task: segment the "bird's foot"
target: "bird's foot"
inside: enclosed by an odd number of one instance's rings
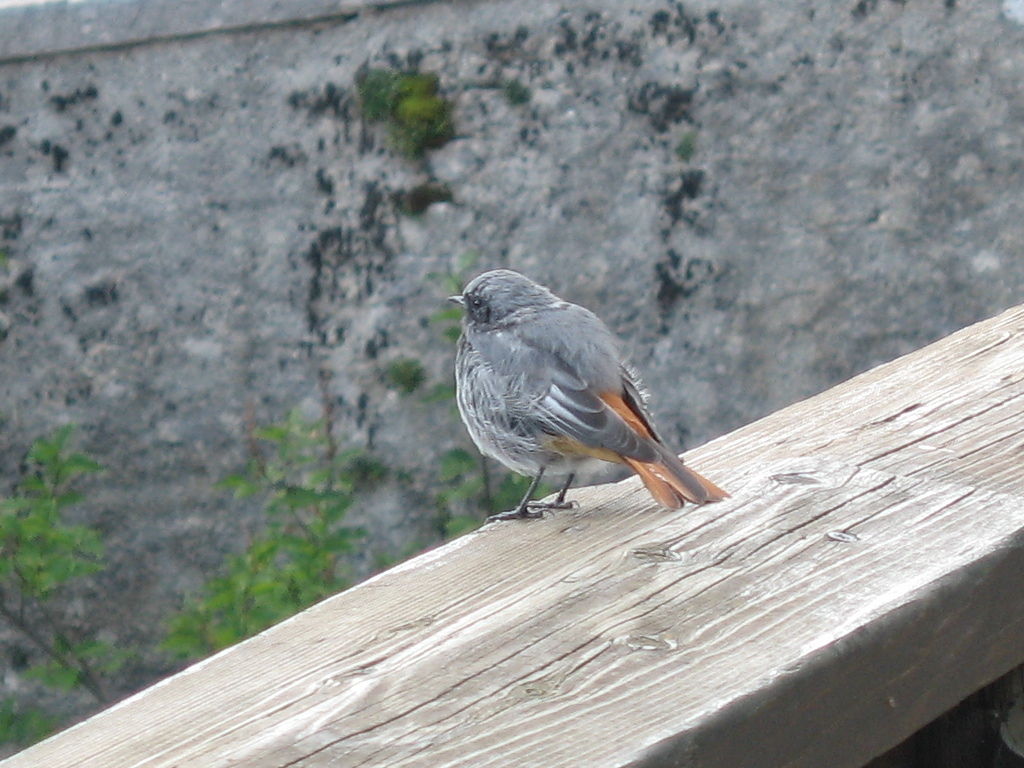
[[[508,521],[512,520],[529,519],[538,519],[543,517],[543,510],[536,510],[530,504],[528,506],[509,511],[488,516],[486,522]]]
[[[555,501],[547,502],[532,502],[528,505],[531,509],[544,510],[562,510],[578,508],[580,503],[574,500],[556,499]]]
[[[571,509],[579,507],[579,503],[575,501],[562,499],[549,502],[532,501],[513,510],[488,516],[486,521],[490,522],[529,519],[540,519],[544,517],[545,511]]]

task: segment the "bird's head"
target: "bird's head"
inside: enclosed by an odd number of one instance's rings
[[[467,284],[461,295],[452,296],[448,299],[465,307],[468,325],[481,328],[493,327],[514,314],[527,310],[537,310],[556,305],[561,301],[547,289],[515,271],[500,269],[486,272],[476,277]]]

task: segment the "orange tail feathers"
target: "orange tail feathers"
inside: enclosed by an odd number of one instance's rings
[[[678,462],[674,466],[667,463],[646,463],[626,458],[625,462],[638,474],[655,500],[664,507],[675,509],[682,507],[686,501],[699,504],[717,501],[727,498],[729,494],[709,480]]]
[[[619,392],[605,392],[598,395],[633,431],[649,440],[661,455],[661,461],[644,462],[618,455],[613,458],[598,456],[607,460],[622,461],[628,465],[638,474],[653,497],[663,506],[674,509],[679,508],[687,501],[699,504],[717,501],[727,498],[729,494],[709,480],[685,466],[677,456],[663,445],[651,426],[641,407],[634,402],[627,402]]]

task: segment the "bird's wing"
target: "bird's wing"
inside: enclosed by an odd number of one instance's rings
[[[656,442],[664,444],[654,425],[653,420],[647,406],[647,395],[637,372],[630,366],[624,363],[620,366],[620,373],[623,384],[623,393],[622,397],[624,406],[642,422],[643,428]],[[614,409],[621,412],[618,408]]]
[[[555,437],[571,438],[587,448],[603,450],[642,461],[656,461],[659,451],[648,437],[654,430],[638,430],[611,407],[609,401],[616,397],[621,404],[624,393],[627,399],[636,388],[625,383],[612,338],[598,319],[586,310],[569,305],[587,314],[565,321],[565,317],[532,318],[530,322],[472,335],[471,342],[493,371],[505,379],[505,404],[519,419],[536,423],[538,429]],[[589,318],[600,325],[595,328]]]
[[[604,449],[619,455],[641,461],[656,461],[659,453],[649,437],[638,423],[627,420],[615,405],[623,403],[622,395],[614,391],[596,392],[580,379],[564,369],[559,369],[551,378],[550,385],[538,404],[543,414],[542,419],[552,433],[569,437],[590,448]]]

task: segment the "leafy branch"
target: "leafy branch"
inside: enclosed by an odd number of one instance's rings
[[[52,607],[69,583],[104,569],[104,546],[94,528],[64,523],[63,512],[81,500],[81,494],[73,487],[82,477],[102,471],[100,465],[85,454],[71,451],[68,446],[75,427],[64,425],[47,438],[38,438],[27,454],[22,477],[9,497],[0,499],[0,617],[26,639],[45,660],[32,665],[26,675],[61,691],[83,686],[99,703],[108,701],[103,678],[119,668],[128,655],[74,627]],[[14,704],[8,700],[0,705],[0,733],[19,740],[40,737],[52,720],[37,712],[19,713],[16,728]],[[1,725],[11,720],[9,729]]]
[[[352,503],[356,488],[381,479],[382,468],[361,450],[338,451],[326,420],[308,421],[294,410],[282,422],[254,430],[250,443],[254,452],[244,472],[227,477],[218,487],[232,491],[237,498],[260,497],[267,526],[251,540],[243,553],[229,557],[223,573],[207,582],[200,593],[172,618],[164,647],[182,658],[201,657],[252,635],[348,585],[348,557],[365,531],[342,524],[346,512]],[[261,444],[269,445],[273,453],[265,456]]]

